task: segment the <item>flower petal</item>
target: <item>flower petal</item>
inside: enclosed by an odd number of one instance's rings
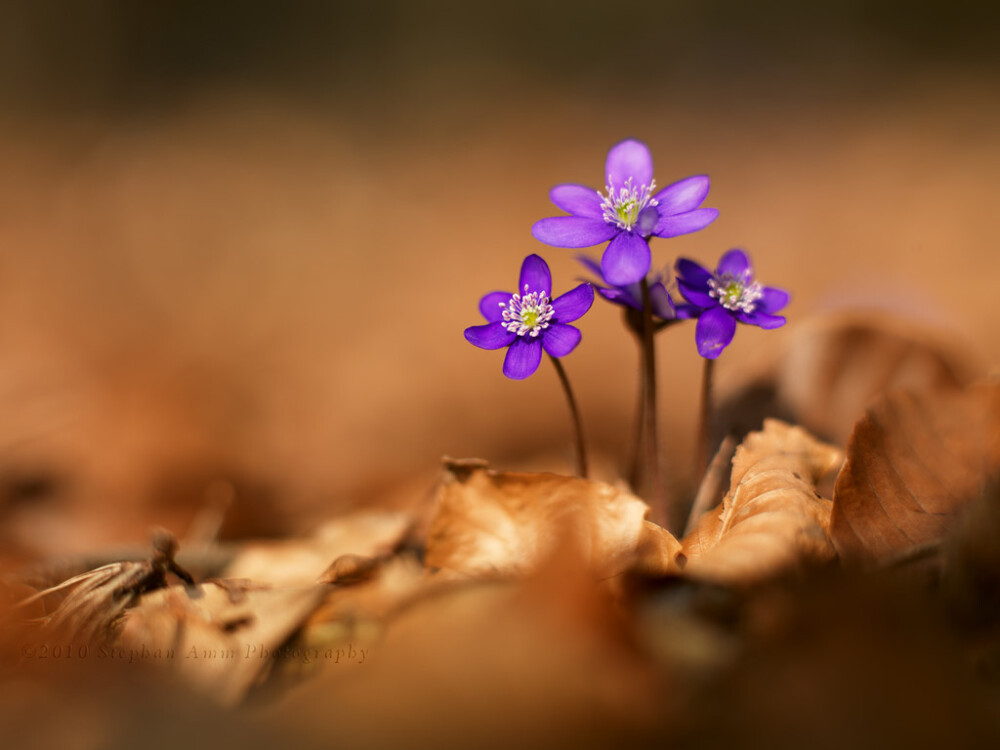
[[[468,342],[482,349],[493,350],[502,348],[511,344],[517,338],[516,334],[504,328],[503,324],[499,322],[494,322],[487,324],[465,328],[464,335]]]
[[[553,187],[549,194],[550,200],[559,208],[575,216],[601,219],[603,215],[601,204],[601,198],[598,192],[592,188],[576,184],[564,184]]]
[[[786,317],[778,315],[773,315],[760,311],[756,311],[750,314],[742,313],[738,315],[740,321],[750,325],[754,325],[766,330],[782,327],[786,322]]]
[[[609,301],[615,304],[631,307],[637,310],[643,309],[639,299],[629,294],[625,289],[616,287],[608,288],[598,287],[596,291]]]
[[[633,186],[638,187],[651,184],[653,174],[653,167],[651,155],[647,146],[642,142],[632,139],[628,139],[617,144],[610,149],[606,160],[605,177],[616,191],[631,177]]]
[[[706,359],[716,359],[732,340],[736,329],[736,320],[723,307],[715,307],[704,312],[698,319],[695,335],[699,354]]]
[[[709,176],[704,175],[697,175],[679,181],[672,184],[655,194],[654,198],[658,201],[658,208],[661,216],[666,216],[689,212],[698,208],[708,195],[710,186]]]
[[[790,302],[790,294],[788,291],[772,287],[762,287],[763,296],[758,303],[757,310],[764,313],[772,314],[776,313],[785,307]]]
[[[536,371],[540,363],[542,355],[542,344],[538,337],[522,336],[511,344],[506,354],[503,366],[503,374],[510,379],[519,380],[527,378]]]
[[[633,232],[623,231],[610,242],[603,255],[601,264],[604,278],[611,285],[622,286],[637,282],[644,278],[650,269],[651,261],[651,255],[649,247],[645,239]]]
[[[665,286],[661,283],[655,283],[650,288],[650,295],[652,310],[658,317],[664,320],[671,320],[676,318],[676,313],[675,306]]]
[[[551,304],[555,311],[554,319],[563,324],[577,320],[589,310],[594,300],[594,290],[592,284],[584,283],[553,300]]]
[[[521,269],[518,286],[518,293],[523,294],[527,292],[543,292],[547,296],[551,295],[551,286],[552,282],[550,270],[544,259],[536,254],[531,254],[524,259]]]
[[[740,249],[736,248],[728,251],[720,258],[716,272],[719,277],[727,273],[733,276],[740,277],[746,275],[753,277],[752,265],[748,256]]]
[[[508,292],[500,292],[498,291],[489,293],[482,298],[479,303],[479,310],[486,320],[490,322],[502,321],[502,312],[501,304],[505,305],[510,301],[512,294]]]
[[[698,318],[704,310],[704,308],[685,303],[676,304],[676,318],[679,320]]]
[[[677,288],[683,298],[689,302],[701,308],[710,308],[718,306],[718,301],[710,296],[706,288],[701,288],[687,284],[684,280],[677,279]]]
[[[582,334],[576,327],[559,323],[553,323],[541,333],[542,343],[545,351],[553,357],[562,357],[568,355],[580,342]]]
[[[594,246],[609,240],[620,231],[617,226],[601,219],[570,216],[566,217],[552,217],[539,220],[532,227],[532,237],[551,246],[567,248],[581,248]]]
[[[660,219],[655,228],[654,234],[663,238],[670,238],[701,230],[713,222],[718,216],[718,210],[713,208],[702,208],[684,213],[670,216],[661,214]]]
[[[678,277],[678,281],[683,281],[692,286],[703,289],[707,292],[708,288],[708,282],[712,277],[711,272],[695,261],[682,257],[677,260],[675,264],[675,271]]]

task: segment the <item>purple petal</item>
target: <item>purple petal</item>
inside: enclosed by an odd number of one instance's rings
[[[702,308],[712,308],[718,306],[718,301],[710,296],[707,287],[703,288],[691,285],[681,279],[677,279],[677,288],[683,298],[689,302]]]
[[[505,305],[510,301],[512,294],[508,292],[498,292],[490,292],[482,298],[479,303],[479,310],[486,320],[490,322],[496,322],[502,320],[502,314],[501,303]]]
[[[581,341],[582,334],[576,327],[559,323],[553,323],[541,333],[542,344],[546,352],[554,357],[562,357],[568,355],[577,345]]]
[[[655,314],[662,319],[666,320],[670,320],[676,317],[675,307],[668,291],[662,283],[657,283],[650,287],[650,296],[652,309]]]
[[[650,269],[651,261],[651,255],[649,247],[645,239],[633,232],[623,231],[610,242],[603,255],[601,263],[604,277],[607,283],[618,286],[622,286],[637,282],[644,278]]]
[[[764,313],[772,314],[776,313],[789,304],[790,296],[789,292],[778,288],[768,287],[763,287],[762,290],[763,295],[757,306],[757,310]]]
[[[591,284],[584,283],[553,300],[551,304],[555,311],[555,319],[560,322],[565,323],[577,320],[589,310],[594,300],[594,290]]]
[[[600,265],[596,260],[584,255],[577,255],[577,260],[589,270],[594,275],[603,282],[605,282]]]
[[[592,188],[575,184],[563,184],[555,187],[549,192],[550,199],[557,207],[575,216],[601,219],[603,215],[601,204],[601,198],[597,191]]]
[[[532,237],[551,246],[567,248],[582,248],[597,245],[609,240],[620,231],[617,226],[599,219],[571,216],[546,218],[538,221],[532,227]]]
[[[707,290],[709,281],[712,277],[711,272],[696,262],[682,257],[677,260],[675,264],[675,270],[679,281],[682,280],[690,285]]]
[[[725,253],[719,261],[716,273],[719,277],[727,273],[736,277],[749,276],[749,278],[753,278],[752,267],[749,258],[741,249],[732,249]]]
[[[519,380],[527,378],[536,371],[540,363],[542,355],[542,344],[538,337],[521,336],[509,347],[503,365],[503,374],[510,379]]]
[[[642,305],[638,298],[631,295],[623,289],[617,287],[611,288],[606,288],[598,287],[597,290],[603,297],[612,303],[631,307],[637,310],[642,310]]]
[[[760,328],[768,330],[782,327],[786,322],[786,317],[778,315],[773,315],[760,311],[756,311],[750,314],[740,313],[738,316],[741,322],[751,325],[759,326]]]
[[[707,175],[697,175],[674,183],[655,194],[654,198],[658,201],[658,208],[661,216],[667,216],[689,212],[695,210],[704,201],[708,194],[710,186],[710,181]]]
[[[676,319],[683,320],[697,318],[703,312],[704,308],[689,304],[682,303],[676,305]]]
[[[518,287],[518,293],[523,294],[527,292],[543,292],[547,296],[551,295],[551,274],[548,266],[544,260],[536,254],[531,254],[525,258],[521,268]]]
[[[509,345],[517,338],[516,334],[504,328],[502,323],[494,322],[488,324],[465,328],[464,335],[467,341],[477,347],[489,350],[499,349]]]
[[[736,321],[724,308],[716,307],[704,312],[698,319],[695,332],[698,351],[701,356],[707,359],[716,359],[732,340],[736,329]]]
[[[616,191],[631,177],[633,186],[638,187],[651,184],[653,173],[653,167],[651,155],[646,145],[638,140],[630,139],[621,142],[612,147],[607,156],[605,172],[605,177]]]
[[[672,216],[662,215],[653,233],[662,238],[670,238],[701,230],[713,222],[718,216],[718,210],[713,208],[703,208]]]

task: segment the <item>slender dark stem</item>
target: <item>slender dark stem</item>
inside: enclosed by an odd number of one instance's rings
[[[634,332],[638,350],[640,369],[639,387],[637,393],[637,398],[634,421],[634,429],[632,441],[628,477],[631,486],[637,491],[642,478],[642,473],[645,427],[644,419],[646,398],[645,390],[646,386],[645,369],[643,364],[644,352],[641,328],[641,313],[629,307],[625,316],[633,315],[639,319],[635,326],[629,325],[629,330]]]
[[[557,358],[550,355],[549,357],[556,371],[566,396],[569,407],[574,428],[575,442],[576,474],[583,478],[588,478],[588,465],[581,420],[576,401],[567,376],[561,363]]]
[[[700,413],[696,447],[695,482],[699,483],[707,468],[709,434],[714,411],[712,382],[713,380],[715,360],[706,358],[704,362],[702,377],[700,403]]]
[[[643,279],[640,283],[643,307],[642,332],[642,357],[644,406],[642,423],[644,428],[643,453],[647,491],[646,498],[652,507],[654,519],[666,524],[667,516],[666,500],[661,469],[657,423],[656,372],[653,314],[649,286],[647,280]]]

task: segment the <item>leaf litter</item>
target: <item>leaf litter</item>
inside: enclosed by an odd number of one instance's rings
[[[77,661],[71,683],[103,685],[109,680],[138,680],[110,705],[92,705],[95,746],[128,747],[139,716],[143,732],[162,732],[169,723],[146,705],[198,696],[191,716],[206,712],[202,733],[222,747],[240,724],[243,747],[274,733],[302,746],[385,747],[405,740],[408,746],[641,746],[666,741],[689,747],[746,746],[748,736],[778,747],[910,747],[930,737],[959,747],[1000,740],[997,713],[1000,684],[1000,560],[998,391],[995,382],[968,387],[933,376],[912,388],[889,388],[860,405],[850,437],[839,447],[816,438],[805,428],[773,419],[722,449],[709,468],[682,540],[647,519],[649,508],[625,487],[558,475],[493,470],[484,461],[447,459],[431,505],[402,510],[371,510],[329,519],[305,537],[222,545],[210,538],[197,540],[204,565],[177,566],[173,542],[162,536],[149,559],[111,561],[28,594],[22,578],[9,577],[3,590],[4,695],[26,680],[58,695],[64,675],[39,659],[38,645],[71,645],[92,658]]]

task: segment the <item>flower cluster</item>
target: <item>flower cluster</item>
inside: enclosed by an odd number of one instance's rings
[[[738,322],[767,329],[783,326],[785,318],[777,314],[790,301],[787,291],[757,283],[747,253],[736,248],[724,254],[713,272],[686,257],[675,261],[676,289],[682,300],[675,300],[660,274],[650,274],[651,256],[649,242],[652,237],[671,238],[704,229],[718,217],[718,209],[701,207],[710,190],[710,179],[704,175],[688,177],[657,191],[651,154],[645,144],[630,138],[611,147],[605,163],[606,184],[604,192],[576,184],[561,184],[549,191],[552,202],[570,215],[541,219],[531,227],[534,238],[560,248],[583,248],[607,242],[600,263],[581,255],[578,260],[600,281],[583,284],[552,301],[550,269],[538,255],[529,255],[524,261],[516,292],[492,292],[481,299],[480,309],[488,324],[466,328],[465,338],[482,349],[508,348],[502,372],[512,379],[523,379],[537,371],[543,352],[559,358],[571,352],[581,340],[580,330],[568,324],[580,318],[591,306],[595,290],[608,301],[640,313],[644,308],[644,285],[652,315],[661,326],[684,319],[697,319],[694,338],[701,357],[714,360],[732,342]]]
[[[587,460],[579,409],[560,359],[575,350],[582,334],[573,324],[590,309],[597,291],[606,301],[624,308],[624,322],[639,344],[640,395],[628,482],[652,502],[654,517],[666,524],[672,516],[662,470],[657,424],[655,333],[687,319],[696,319],[695,340],[698,352],[705,361],[701,395],[700,422],[695,442],[696,478],[702,475],[707,465],[713,362],[733,340],[738,323],[769,329],[784,326],[785,318],[777,314],[789,303],[789,293],[757,282],[748,254],[737,248],[724,253],[713,272],[687,257],[675,262],[677,301],[661,273],[650,273],[652,258],[649,243],[652,237],[671,238],[705,229],[718,217],[717,209],[702,207],[710,188],[710,179],[698,174],[657,190],[650,151],[643,143],[630,139],[613,145],[606,158],[604,192],[576,184],[560,184],[550,191],[551,201],[569,215],[541,219],[532,226],[532,236],[546,244],[563,248],[583,248],[606,243],[600,262],[581,255],[578,259],[598,281],[582,284],[553,300],[551,272],[543,259],[534,253],[524,259],[515,292],[492,292],[481,298],[479,308],[487,323],[465,329],[465,339],[482,349],[506,349],[502,373],[515,381],[536,373],[544,353],[549,355],[565,393],[575,433],[576,473],[587,477]]]

